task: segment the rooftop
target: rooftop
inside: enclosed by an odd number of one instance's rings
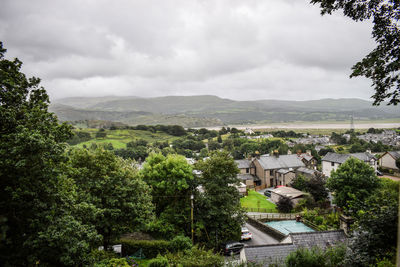
[[[257,262],[263,264],[263,266],[268,266],[272,263],[281,262],[288,256],[290,252],[294,251],[299,248],[302,247],[310,248],[314,246],[317,246],[323,249],[339,243],[345,242],[346,238],[342,229],[337,231],[324,231],[318,232],[296,233],[290,233],[288,239],[290,243],[284,243],[269,245],[255,246],[251,246],[245,247],[245,253],[247,261]]]
[[[376,160],[376,158],[371,154],[367,152],[360,153],[344,154],[340,154],[332,152],[328,152],[322,159],[322,161],[326,161],[331,162],[340,163],[340,164],[345,162],[349,157],[354,157],[360,160],[365,162],[369,162],[372,159]]]
[[[285,169],[301,167],[305,167],[304,163],[302,162],[296,154],[292,154],[292,155],[266,156],[266,155],[261,156],[258,160],[263,169]]]

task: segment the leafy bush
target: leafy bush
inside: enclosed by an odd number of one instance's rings
[[[146,258],[153,258],[157,256],[159,254],[164,254],[170,251],[173,251],[173,247],[171,246],[171,242],[163,240],[153,240],[149,241],[145,240],[133,240],[121,239],[122,249],[122,254],[123,256],[132,255],[141,249],[143,253]]]
[[[152,259],[148,264],[148,267],[167,267],[169,266],[168,259],[160,255],[158,255],[157,258]]]
[[[325,262],[324,252],[320,249],[315,247],[310,250],[305,248],[300,248],[293,252],[292,252],[287,256],[286,261],[286,266],[295,267],[299,266],[300,267],[306,266],[309,267],[319,267],[323,266],[322,263]]]
[[[180,235],[171,240],[170,244],[173,251],[180,251],[190,249],[192,248],[192,243],[191,239],[185,236]]]
[[[224,260],[222,256],[216,254],[211,250],[207,250],[194,246],[190,250],[180,251],[174,254],[170,253],[166,255],[170,264],[173,266],[198,267],[206,267],[223,266]]]
[[[276,204],[277,205],[277,209],[281,212],[286,213],[292,212],[291,211],[293,208],[293,204],[290,198],[289,197],[281,196]]]

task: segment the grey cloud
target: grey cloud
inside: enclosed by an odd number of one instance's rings
[[[371,23],[354,23],[339,14],[321,17],[319,8],[302,1],[262,0],[239,1],[235,0],[209,1],[181,0],[158,1],[104,0],[82,0],[60,1],[46,0],[30,1],[3,0],[0,16],[0,37],[9,51],[9,56],[18,56],[24,63],[24,69],[28,74],[40,77],[52,97],[57,98],[78,95],[132,95],[145,96],[213,94],[229,98],[244,99],[276,98],[285,99],[314,99],[322,97],[354,97],[367,98],[372,94],[368,81],[361,79],[349,79],[350,67],[375,46],[370,37]]]

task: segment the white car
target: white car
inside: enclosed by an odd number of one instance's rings
[[[248,240],[252,239],[252,233],[250,232],[249,231],[246,227],[242,227],[241,236],[241,240]]]

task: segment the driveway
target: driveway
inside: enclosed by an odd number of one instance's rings
[[[248,241],[242,241],[244,244],[249,246],[258,245],[275,244],[279,243],[279,241],[263,232],[259,230],[251,225],[247,223],[246,222],[246,226],[252,234],[252,239]]]

